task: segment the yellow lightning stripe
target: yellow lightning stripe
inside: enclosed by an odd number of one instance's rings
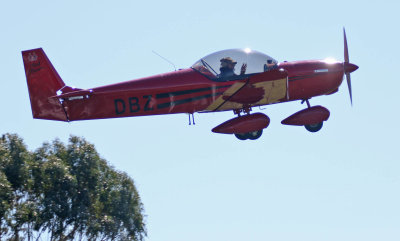
[[[245,82],[238,82],[234,84],[228,89],[216,100],[209,106],[204,110],[209,111],[213,111],[226,101],[222,98],[224,97],[228,97],[233,95],[234,94],[247,83]],[[227,109],[223,108],[227,103],[226,103],[217,110],[225,110]],[[237,104],[240,106],[241,106],[241,104]]]
[[[253,106],[257,106],[275,103],[285,98],[287,94],[287,78],[283,78],[281,79],[265,81],[252,84],[253,87],[258,88],[262,88],[264,91],[264,95],[262,99],[256,103],[250,105]],[[236,109],[242,109],[244,104],[224,100],[224,97],[230,97],[235,94],[239,92],[242,87],[247,83],[245,82],[238,82],[233,85],[227,90],[216,100],[212,104],[206,108],[206,111],[220,111]]]
[[[282,78],[284,79],[277,79],[279,80],[260,82],[252,85],[256,88],[263,88],[264,90],[264,95],[263,99],[258,102],[254,104],[252,104],[252,106],[256,106],[270,104],[275,103],[281,100],[286,97],[287,91],[287,78]]]

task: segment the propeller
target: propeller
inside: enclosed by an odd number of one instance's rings
[[[351,104],[352,106],[352,94],[351,79],[350,74],[359,68],[358,66],[349,62],[349,57],[347,41],[346,35],[345,28],[343,28],[344,38],[344,60],[343,65],[344,69],[344,73],[346,77],[349,92]]]

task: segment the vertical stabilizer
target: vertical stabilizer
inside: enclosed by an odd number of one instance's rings
[[[34,118],[41,119],[68,121],[66,113],[58,99],[50,99],[49,97],[57,95],[57,91],[63,88],[65,84],[62,80],[42,49],[38,48],[32,50],[22,51],[23,60],[27,82],[30,98],[32,112]]]

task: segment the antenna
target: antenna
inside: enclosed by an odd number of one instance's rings
[[[176,67],[174,63],[165,58],[153,50],[151,51],[158,56],[172,65],[173,65],[173,66],[176,72]]]

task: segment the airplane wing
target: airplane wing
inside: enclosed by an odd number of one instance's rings
[[[229,88],[216,100],[212,104],[206,108],[206,111],[214,112],[215,111],[222,111],[236,109],[241,109],[245,107],[259,106],[279,102],[288,98],[288,74],[285,70],[279,69],[275,69],[248,77],[248,78],[238,81]]]

